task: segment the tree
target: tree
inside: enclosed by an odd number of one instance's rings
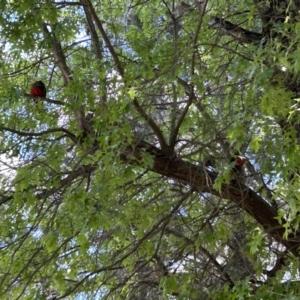
[[[300,3],[287,1],[208,2],[146,1],[31,1],[23,3],[3,1],[0,22],[2,42],[1,71],[1,216],[0,230],[1,238],[0,299],[122,299],[288,299],[296,299],[299,294],[299,248],[300,244],[299,219],[299,109],[298,14]],[[34,104],[28,92],[31,83],[42,80],[47,88],[47,96]],[[234,176],[230,159],[238,153],[248,158],[242,176]],[[206,157],[216,162],[216,168],[205,168]]]

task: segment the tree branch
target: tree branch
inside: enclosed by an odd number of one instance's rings
[[[191,75],[193,78],[195,71],[195,64],[196,52],[198,47],[197,45],[198,37],[203,21],[203,19],[208,0],[205,0],[204,4],[200,7],[199,6],[200,14],[193,41],[192,49],[193,47],[193,53],[191,61]],[[192,84],[190,85],[189,86],[189,97],[188,102],[179,118],[176,126],[174,130],[173,135],[171,139],[170,146],[173,149],[175,146],[177,136],[181,125],[188,111],[193,99],[195,99],[194,92],[194,85]]]
[[[65,85],[68,85],[73,79],[70,69],[67,64],[65,55],[64,54],[61,44],[56,38],[53,26],[52,27],[52,32],[50,33],[47,27],[47,23],[43,23],[43,30],[45,35],[50,38],[51,36],[53,42],[52,46],[52,50],[53,54],[62,73]],[[85,115],[83,106],[81,104],[80,108],[75,110],[74,112],[74,116],[76,120],[78,128],[83,131],[89,133],[89,134],[93,132],[93,130],[91,127],[89,122],[85,119]]]
[[[101,47],[99,40],[99,37],[96,31],[90,11],[88,4],[87,2],[83,7],[85,13],[87,24],[92,40],[93,49],[96,56],[101,62],[103,58]],[[82,3],[84,3],[87,1],[85,0],[81,0]]]
[[[90,0],[81,0],[81,3],[86,5],[88,10],[90,13],[95,22],[96,25],[101,34],[106,45],[109,50],[110,54],[111,54],[116,65],[117,69],[119,73],[123,78],[124,74],[124,70],[118,56],[107,35],[102,25],[102,23],[98,17]]]
[[[42,199],[46,197],[48,197],[52,195],[58,191],[63,187],[68,186],[72,184],[74,179],[84,175],[89,174],[97,169],[97,166],[93,165],[82,165],[77,169],[71,172],[70,173],[66,178],[64,174],[64,179],[61,179],[58,184],[54,187],[48,190],[46,190],[36,195],[37,200],[38,199]]]
[[[261,42],[263,38],[262,34],[256,32],[250,31],[223,19],[221,19],[217,17],[212,17],[208,23],[209,27],[213,29],[217,29],[221,33],[229,35],[235,39],[236,41],[246,43],[252,43],[257,44]]]
[[[0,131],[6,131],[17,134],[21,136],[28,136],[33,137],[40,136],[56,132],[64,132],[70,138],[75,142],[77,142],[77,139],[75,135],[66,129],[64,128],[54,128],[39,132],[35,133],[25,132],[2,126],[0,126]]]
[[[136,97],[135,99],[134,97],[133,104],[137,110],[145,120],[147,123],[151,128],[159,140],[160,146],[162,150],[165,155],[169,155],[171,154],[170,151],[172,151],[169,146],[166,142],[162,132],[159,127],[154,121],[143,109],[140,105]]]
[[[231,289],[234,285],[234,283],[229,275],[224,268],[207,249],[200,245],[199,248],[199,250],[205,254],[210,260],[217,269],[219,270],[221,277],[223,277],[229,282]],[[167,227],[165,230],[166,230],[166,232],[175,236],[184,239],[189,245],[193,245],[196,243],[195,242],[181,233],[176,231],[172,229]]]
[[[39,99],[45,102],[58,105],[65,106],[66,104],[64,102],[56,100],[54,100],[47,98],[38,96],[34,96],[30,94],[24,93],[24,96],[27,98],[35,99],[39,100]]]
[[[88,29],[90,33],[92,41],[92,44],[93,50],[96,56],[101,63],[103,59],[103,55],[99,37],[95,27],[95,25],[89,9],[88,8],[88,3],[86,3],[86,0],[81,0],[83,4],[84,2],[83,8],[85,13]],[[105,79],[101,81],[101,86],[102,88],[100,97],[102,107],[107,102],[106,77]]]
[[[54,2],[56,1],[52,1],[52,4],[55,5],[62,7],[71,6],[80,6],[83,5],[79,2],[74,2],[60,1]]]
[[[54,56],[61,71],[63,76],[64,82],[67,85],[72,79],[72,75],[70,70],[66,62],[66,60],[61,44],[57,39],[55,35],[54,28],[52,28],[52,32],[50,33],[47,27],[47,23],[43,23],[43,31],[45,35],[46,38],[51,38],[52,40],[52,51]]]
[[[291,232],[296,232],[285,237],[286,230],[283,225],[278,222],[278,218],[277,211],[271,205],[258,195],[255,191],[236,180],[232,180],[230,184],[223,184],[220,191],[214,188],[214,183],[217,177],[217,174],[210,172],[183,160],[178,158],[166,157],[162,155],[160,149],[141,141],[136,144],[135,148],[129,147],[122,153],[121,157],[124,161],[133,162],[130,157],[134,156],[138,160],[142,158],[142,152],[147,152],[153,155],[154,160],[153,165],[150,169],[154,172],[171,179],[176,180],[188,185],[194,190],[203,193],[209,193],[219,197],[227,199],[237,204],[242,209],[248,213],[265,229],[267,233],[277,241],[286,246],[288,250],[298,257],[300,256],[299,250],[300,244],[300,233],[298,230],[291,228]],[[286,221],[282,220],[282,224]],[[209,180],[206,179],[209,175]]]
[[[109,50],[109,51],[113,58],[116,65],[118,71],[122,78],[124,77],[124,70],[118,56],[107,35],[103,27],[101,22],[98,17],[90,1],[91,0],[81,0],[82,3],[86,5],[91,15],[95,22],[97,27],[101,34]],[[170,147],[168,146],[160,129],[151,117],[149,117],[139,104],[139,103],[136,97],[133,101],[133,104],[137,110],[146,121],[156,135],[158,139],[162,149],[164,153],[169,154],[170,150]]]

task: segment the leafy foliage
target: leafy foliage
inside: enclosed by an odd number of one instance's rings
[[[0,295],[1,299],[282,299],[299,297],[299,248],[300,244],[299,217],[299,154],[299,49],[298,3],[286,1],[201,1],[100,1],[96,0],[64,1],[1,1],[0,28],[2,55],[0,59],[0,96],[2,108],[0,119],[1,206],[0,217]],[[34,99],[28,93],[31,83],[41,79],[47,87],[47,98]],[[240,174],[234,174],[230,158],[240,154],[247,156],[247,163]],[[204,167],[207,157],[216,162],[216,166]]]

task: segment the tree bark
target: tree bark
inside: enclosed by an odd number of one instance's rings
[[[121,155],[122,159],[127,162],[135,162],[141,159],[142,152],[150,153],[153,157],[153,165],[150,169],[154,172],[164,176],[168,179],[176,180],[188,185],[194,190],[200,193],[209,193],[236,203],[242,209],[251,215],[264,229],[270,236],[283,245],[292,253],[299,258],[300,236],[299,230],[294,234],[289,234],[285,239],[284,219],[281,219],[281,225],[278,219],[278,215],[276,209],[267,202],[253,190],[245,185],[236,180],[232,180],[230,184],[223,184],[220,192],[213,187],[218,174],[204,169],[200,167],[178,158],[169,157],[165,156],[161,150],[142,141],[136,144],[135,147],[128,147],[125,152]]]

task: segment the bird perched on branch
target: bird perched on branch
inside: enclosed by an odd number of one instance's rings
[[[245,165],[246,159],[244,156],[235,156],[237,157],[232,157],[230,161],[232,164],[234,161],[234,167],[233,165],[232,172],[235,173],[241,173],[244,163]]]
[[[45,84],[41,81],[37,81],[32,84],[30,89],[30,93],[32,96],[36,96],[44,98],[46,97],[46,89]],[[34,99],[35,103],[37,103],[37,99]]]

